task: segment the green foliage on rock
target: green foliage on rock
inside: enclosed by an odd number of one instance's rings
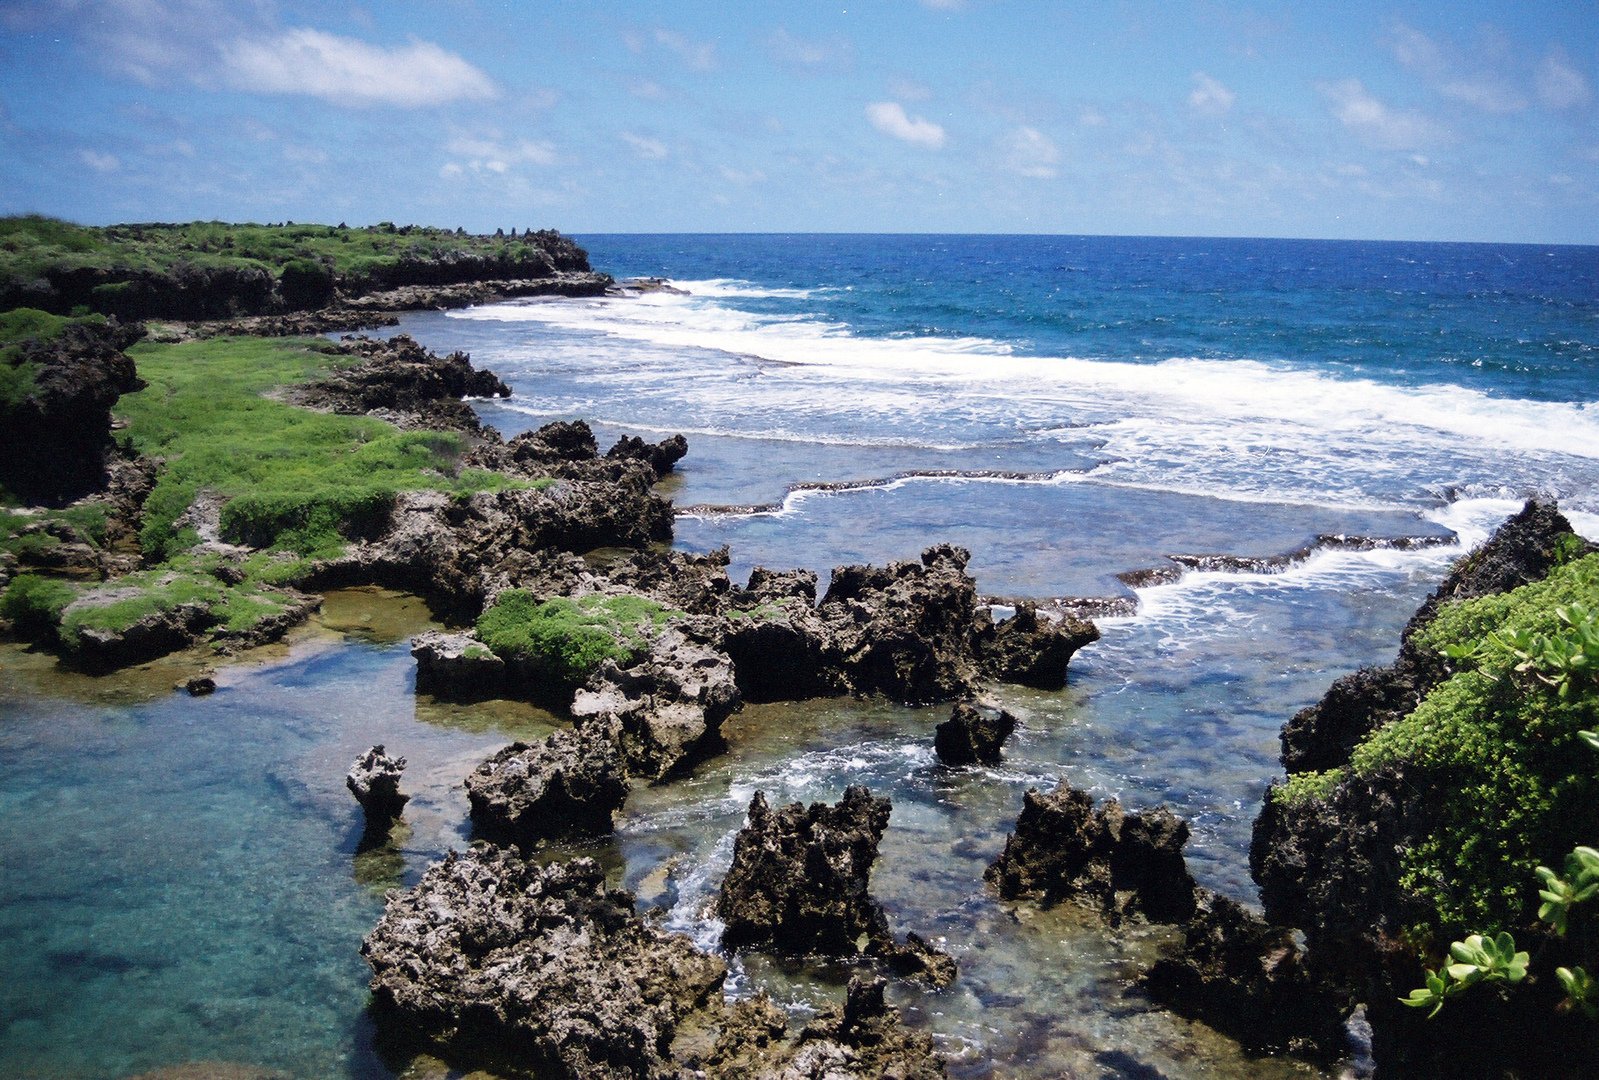
[[[17,634],[25,638],[35,640],[54,636],[64,609],[76,597],[78,590],[70,584],[59,579],[33,574],[21,574],[12,580],[0,598],[0,616],[12,622]]]
[[[477,620],[477,636],[501,659],[528,663],[573,686],[581,683],[607,659],[625,667],[637,662],[646,650],[650,637],[672,619],[684,615],[653,600],[635,595],[609,596],[590,595],[574,599],[560,597],[540,602],[532,593],[515,589],[502,592]]]
[[[313,378],[347,359],[328,352],[326,342],[283,339],[221,338],[171,345],[144,343],[130,350],[148,387],[119,401],[116,411],[128,421],[127,434],[136,449],[165,463],[148,502],[141,539],[147,558],[168,558],[192,546],[198,536],[177,523],[203,491],[221,501],[222,538],[263,548],[280,547],[306,555],[330,555],[349,539],[371,533],[386,516],[397,491],[432,489],[467,493],[511,485],[506,476],[457,467],[465,443],[453,433],[403,431],[375,418],[329,414],[300,408],[268,395],[285,386]]]
[[[0,313],[0,413],[16,408],[35,392],[39,365],[26,357],[26,349],[33,344],[48,342],[60,336],[69,326],[79,322],[104,323],[104,318],[99,316],[72,318],[53,315],[37,309],[22,307]]]
[[[30,304],[64,312],[72,305],[85,304],[98,311],[143,316],[157,313],[140,308],[161,302],[151,283],[190,288],[209,279],[232,283],[248,307],[266,299],[274,280],[287,308],[325,306],[338,284],[357,291],[368,286],[430,280],[439,283],[487,277],[541,277],[554,270],[588,270],[587,256],[568,239],[548,230],[513,238],[392,224],[356,228],[315,224],[146,223],[87,228],[36,215],[0,218],[0,299],[10,306]]]
[[[1454,672],[1406,717],[1374,732],[1351,755],[1350,770],[1363,776],[1385,769],[1403,770],[1413,790],[1440,792],[1430,810],[1434,827],[1403,853],[1401,884],[1436,910],[1434,930],[1446,933],[1468,926],[1525,924],[1531,920],[1534,895],[1528,886],[1536,868],[1599,832],[1599,776],[1582,732],[1599,722],[1599,690],[1581,659],[1588,612],[1599,609],[1599,554],[1557,566],[1545,579],[1507,593],[1446,605],[1416,637],[1416,644],[1449,657]]]

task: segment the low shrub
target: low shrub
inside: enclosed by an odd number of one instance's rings
[[[26,573],[16,576],[0,598],[0,617],[10,620],[17,635],[29,640],[47,639],[54,636],[60,623],[63,609],[77,596],[78,590],[70,584],[59,579]]]
[[[625,667],[637,662],[646,650],[650,636],[670,620],[683,614],[647,598],[632,595],[550,599],[542,602],[525,590],[507,590],[477,619],[477,635],[500,658],[527,663],[568,684],[580,685],[607,659]]]

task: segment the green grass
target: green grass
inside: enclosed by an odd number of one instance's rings
[[[1533,868],[1539,864],[1558,865],[1566,851],[1599,835],[1599,777],[1593,753],[1576,732],[1599,725],[1599,690],[1591,682],[1563,695],[1530,673],[1519,672],[1500,638],[1516,632],[1559,633],[1555,608],[1574,602],[1599,608],[1599,554],[1555,568],[1546,579],[1501,595],[1445,605],[1415,639],[1421,647],[1454,655],[1455,671],[1407,716],[1376,731],[1354,750],[1348,767],[1356,775],[1368,776],[1383,768],[1401,767],[1412,790],[1440,792],[1436,829],[1403,852],[1401,883],[1436,908],[1439,929],[1520,925],[1536,907]],[[1300,796],[1311,797],[1325,778],[1301,780]]]
[[[49,532],[23,532],[29,527],[47,523],[69,526],[74,534],[90,546],[98,548],[104,546],[109,522],[104,505],[90,503],[27,514],[0,510],[0,550],[25,560],[59,547],[63,541]]]
[[[641,596],[587,596],[576,599],[556,598],[541,602],[530,592],[515,589],[502,592],[477,620],[477,634],[494,653],[504,659],[533,663],[555,678],[574,685],[583,683],[606,659],[626,668],[639,661],[647,648],[650,636],[683,613]]]
[[[465,443],[455,433],[404,432],[374,418],[318,413],[264,396],[271,389],[314,378],[347,359],[330,354],[323,342],[238,337],[169,345],[144,343],[129,350],[149,386],[120,400],[115,411],[128,422],[127,433],[137,451],[166,460],[148,504],[141,539],[147,558],[167,558],[191,547],[197,537],[175,523],[203,489],[229,499],[222,511],[223,538],[261,548],[280,548],[320,557],[337,552],[346,540],[380,529],[397,491],[427,489],[468,492],[510,486],[512,481],[493,473],[457,468]]]
[[[216,555],[181,556],[155,568],[134,573],[88,588],[74,591],[72,603],[59,613],[58,638],[69,648],[77,647],[82,631],[95,628],[120,634],[151,614],[169,611],[186,604],[199,604],[208,611],[204,620],[223,633],[242,633],[288,609],[287,598],[270,587],[280,583],[261,571],[274,564],[267,560],[246,560],[242,565],[228,562]],[[220,574],[225,565],[243,571],[243,580],[235,581]]]

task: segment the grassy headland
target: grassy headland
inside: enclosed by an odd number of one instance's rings
[[[0,218],[0,310],[25,306],[60,314],[98,312],[125,317],[214,318],[326,307],[339,294],[351,295],[404,285],[441,285],[497,279],[530,279],[590,271],[585,252],[553,230],[487,235],[387,223],[366,227],[293,224],[157,223],[86,227],[36,215]]]

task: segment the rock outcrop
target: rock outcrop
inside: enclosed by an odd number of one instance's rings
[[[1324,792],[1301,798],[1283,799],[1274,785],[1255,823],[1249,860],[1269,922],[1303,931],[1310,968],[1346,1008],[1364,1002],[1372,1026],[1374,1053],[1383,1075],[1441,1076],[1454,1074],[1458,1047],[1485,1032],[1539,1031],[1537,1039],[1500,1039],[1472,1059],[1478,1075],[1576,1076],[1569,1064],[1599,1050],[1591,1023],[1584,1032],[1555,1011],[1559,991],[1549,971],[1508,993],[1492,987],[1459,996],[1433,1020],[1397,1000],[1425,979],[1414,927],[1436,925],[1437,905],[1406,884],[1405,856],[1430,840],[1458,810],[1459,770],[1430,769],[1422,762],[1399,756],[1360,770],[1332,774]],[[1531,501],[1482,545],[1460,560],[1406,626],[1396,662],[1335,681],[1322,701],[1290,719],[1282,734],[1284,762],[1290,774],[1346,766],[1353,748],[1379,727],[1402,719],[1450,675],[1444,657],[1424,651],[1416,638],[1444,603],[1505,592],[1541,579],[1560,561],[1594,550],[1570,535],[1570,526],[1553,506]],[[1538,952],[1527,927],[1515,926],[1517,942]]]
[[[1030,788],[1024,796],[1024,808],[999,858],[986,870],[985,877],[1005,899],[1032,898],[1051,904],[1068,899],[1097,909],[1114,923],[1132,915],[1154,922],[1184,922],[1194,913],[1197,900],[1196,886],[1181,855],[1189,835],[1188,824],[1163,807],[1128,814],[1114,798],[1096,810],[1092,796],[1063,782],[1046,795]]]
[[[1039,614],[1035,605],[1023,602],[1009,619],[978,628],[978,653],[983,674],[993,680],[1018,684],[1045,690],[1060,690],[1066,683],[1068,663],[1077,650],[1099,639],[1098,629],[1089,621],[1064,613],[1053,619]]]
[[[1281,734],[1283,764],[1289,773],[1331,768],[1344,763],[1355,746],[1375,729],[1410,712],[1447,674],[1441,659],[1413,646],[1415,632],[1430,621],[1442,603],[1504,592],[1544,577],[1555,563],[1561,536],[1572,534],[1569,522],[1552,505],[1530,500],[1520,512],[1505,522],[1488,541],[1459,561],[1412,617],[1402,634],[1399,655],[1392,665],[1361,670],[1334,682],[1320,702],[1303,710],[1286,723]]]
[[[428,870],[414,889],[390,895],[384,915],[361,949],[372,969],[371,991],[381,1019],[432,1038],[451,1059],[509,1067],[515,1074],[572,1079],[668,1076],[670,1045],[683,1018],[718,999],[726,970],[721,961],[697,951],[687,938],[657,930],[634,913],[631,895],[606,888],[600,868],[587,858],[539,867],[503,850],[485,849],[448,857]]]
[[[654,639],[643,662],[625,670],[607,660],[573,698],[571,710],[585,732],[604,732],[606,741],[614,741],[620,748],[630,773],[654,780],[662,779],[683,765],[720,746],[720,725],[742,705],[730,658],[724,654],[692,638],[679,629],[668,629]]]
[[[512,390],[491,372],[474,368],[467,354],[457,351],[441,357],[425,349],[407,335],[402,334],[385,341],[362,337],[346,339],[341,348],[362,358],[362,362],[296,388],[293,399],[300,405],[346,414],[371,415],[405,428],[478,432],[481,428],[478,417],[462,398],[508,397]]]
[[[1233,900],[1204,891],[1196,913],[1184,928],[1184,939],[1175,956],[1159,959],[1142,981],[1152,997],[1181,1014],[1199,1020],[1237,1039],[1252,1053],[1288,1052],[1313,1057],[1336,1057],[1346,1050],[1343,997],[1330,991],[1308,970],[1305,953],[1290,931],[1270,925]]]
[[[407,760],[403,758],[393,758],[386,754],[384,746],[380,744],[372,747],[354,762],[346,777],[346,785],[363,810],[368,836],[386,831],[401,814],[410,797],[399,791],[399,784]]]
[[[866,787],[849,786],[838,804],[791,805],[773,810],[759,791],[750,802],[747,825],[736,836],[732,863],[716,901],[716,915],[724,922],[723,941],[728,948],[757,947],[788,955],[857,956],[863,949],[904,974],[920,977],[938,986],[948,985],[955,977],[954,961],[913,933],[904,944],[894,941],[883,908],[869,894],[870,871],[891,812],[890,800],[871,796]]]
[[[696,950],[687,938],[662,931],[635,913],[631,894],[605,887],[600,869],[588,858],[539,867],[504,849],[483,848],[436,863],[409,891],[390,893],[384,915],[361,949],[373,971],[371,986],[376,1019],[396,1043],[423,1041],[454,1065],[543,1080],[654,1080],[692,1076],[746,1080],[934,1080],[946,1074],[927,1034],[907,1030],[885,999],[882,979],[852,978],[843,1005],[825,1008],[796,1034],[789,1035],[787,1016],[763,996],[729,1005],[720,991],[727,970],[721,961]]]
[[[114,319],[104,323],[80,322],[67,325],[59,335],[45,339],[26,339],[0,354],[0,364],[9,366],[7,385],[16,382],[15,392],[0,396],[0,485],[25,498],[50,498],[98,489],[105,485],[107,462],[112,449],[111,409],[119,397],[144,386],[124,350],[144,336],[143,326],[120,324]]]
[[[514,844],[528,850],[544,839],[611,832],[614,814],[623,805],[629,790],[621,757],[611,740],[582,731],[558,729],[537,747],[516,741],[482,762],[466,780],[474,834],[501,844]]]
[[[953,708],[950,718],[935,728],[935,753],[944,765],[956,766],[983,763],[991,764],[999,761],[1003,744],[1016,727],[1016,718],[1003,709],[981,706],[968,702],[957,702]]]

